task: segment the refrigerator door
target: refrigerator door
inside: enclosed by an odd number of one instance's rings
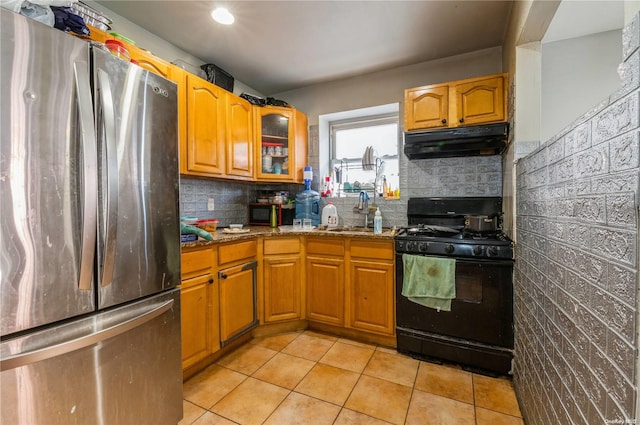
[[[179,284],[179,252],[178,185],[177,93],[175,84],[128,62],[123,61],[104,51],[93,49],[94,98],[97,121],[99,185],[98,232],[98,277],[99,287],[98,308],[104,308],[161,291]]]
[[[87,43],[14,13],[0,8],[0,94],[0,197],[2,205],[0,216],[0,328],[2,336],[92,311],[95,307],[92,286],[96,225],[96,177],[95,134],[89,82],[89,51]]]
[[[176,289],[153,297],[31,334],[0,343],[0,380],[2,384],[0,395],[0,424],[62,424],[66,425],[105,424],[134,424],[175,425],[182,419],[182,388],[180,326],[180,292]]]

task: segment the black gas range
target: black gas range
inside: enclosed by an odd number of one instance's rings
[[[448,227],[421,224],[401,230],[396,237],[396,252],[420,255],[436,255],[483,259],[513,259],[512,241],[500,230],[482,233],[466,231],[462,228],[456,229]]]
[[[408,203],[407,216],[409,226],[396,235],[396,296],[397,348],[399,352],[428,360],[456,363],[475,371],[502,375],[510,373],[513,347],[513,243],[501,229],[502,199],[498,197],[474,198],[411,198]],[[405,255],[455,259],[455,296],[451,304],[451,311],[438,311],[413,302],[402,294],[404,275],[403,259]],[[495,220],[495,228],[478,232],[469,230],[465,223],[468,216],[484,216]]]

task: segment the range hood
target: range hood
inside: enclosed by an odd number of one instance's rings
[[[505,149],[507,142],[509,123],[498,123],[432,130],[405,132],[404,143],[404,153],[410,159],[418,159],[467,156],[492,155],[501,154]]]

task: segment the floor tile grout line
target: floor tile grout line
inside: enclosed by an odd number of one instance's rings
[[[411,402],[413,401],[413,396],[416,389],[415,386],[416,386],[417,378],[419,373],[421,362],[422,361],[418,360],[418,367],[417,367],[411,388],[411,392],[408,405],[405,413],[404,422],[402,423],[406,424],[411,406]]]
[[[285,345],[276,349],[258,344],[254,344],[273,351],[275,354],[267,359],[264,363],[251,373],[247,374],[218,363],[211,364],[216,366],[242,375],[243,379],[214,404],[208,408],[203,407],[196,403],[186,399],[183,400],[204,411],[190,423],[198,421],[208,412],[224,418],[234,423],[237,422],[216,413],[212,409],[249,378],[276,386],[287,391],[286,397],[276,406],[263,423],[269,420],[280,406],[294,393],[336,406],[340,408],[336,417],[333,422],[334,424],[344,410],[352,410],[345,407],[356,387],[361,380],[363,375],[383,380],[400,385],[404,385],[378,376],[366,374],[366,369],[371,363],[377,350],[382,353],[404,357],[401,353],[382,351],[379,344],[367,344],[363,347],[357,344],[349,344],[346,338],[342,341],[338,338],[323,338],[318,335],[325,335],[315,331],[307,332],[297,332],[294,338]],[[335,367],[339,369],[357,374],[358,378],[341,405],[296,391],[297,387],[318,364]],[[313,362],[313,366],[300,378],[292,389],[258,378],[253,376],[279,353],[281,353]],[[372,350],[365,365],[359,372],[339,366],[320,362],[334,346],[338,343],[364,348],[371,348]],[[283,352],[289,345],[305,334],[309,337],[322,339],[330,342],[324,354],[317,360],[313,360],[290,353]],[[408,407],[405,412],[404,423],[408,420],[410,407],[416,390],[417,378],[423,361],[416,359],[418,363],[413,379]],[[478,424],[477,409],[477,400],[475,388],[476,384],[476,374],[472,372],[472,404],[474,408],[474,424]],[[522,416],[515,415],[499,410],[483,407],[483,409],[499,414],[522,420]],[[380,419],[360,411],[356,410],[357,413],[379,420]],[[454,398],[450,400],[461,401]]]
[[[473,403],[474,413],[474,424],[477,425],[478,418],[477,417],[476,393],[475,390],[475,375],[472,371],[471,374],[471,386]]]

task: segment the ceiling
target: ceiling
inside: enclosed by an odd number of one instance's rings
[[[562,1],[559,5],[553,18],[542,40],[543,43],[549,43],[582,36],[604,32],[623,28],[624,22],[624,1]]]
[[[104,6],[207,63],[213,63],[227,71],[239,80],[265,95],[269,95],[314,84],[418,63],[502,45],[512,5],[511,1],[208,1],[130,1],[97,0]],[[211,10],[218,5],[226,7],[237,19],[231,27],[217,24],[210,17]]]

